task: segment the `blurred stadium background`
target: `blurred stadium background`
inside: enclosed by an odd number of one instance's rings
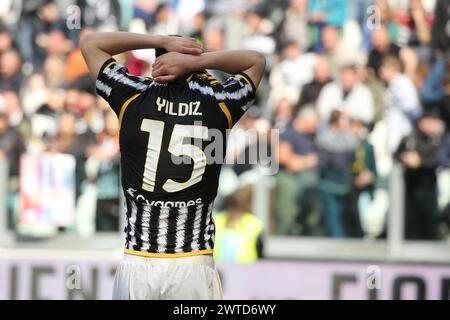
[[[79,37],[90,32],[118,30],[157,34],[179,34],[195,37],[210,51],[241,48],[258,50],[268,58],[267,70],[254,105],[237,126],[245,131],[231,136],[228,151],[229,164],[223,167],[219,196],[216,202],[217,257],[226,299],[450,299],[450,134],[450,66],[448,55],[450,40],[450,2],[445,0],[127,0],[1,0],[0,5],[0,299],[110,299],[115,266],[122,255],[122,232],[124,220],[121,201],[117,121],[105,102],[96,95],[78,46]],[[276,152],[272,156],[279,166],[277,174],[265,175],[257,165],[238,162],[273,129],[279,130],[279,138],[269,141]],[[154,58],[152,50],[141,50],[117,57],[135,74],[148,75]]]

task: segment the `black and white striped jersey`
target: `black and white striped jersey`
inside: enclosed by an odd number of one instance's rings
[[[146,256],[207,254],[212,252],[214,244],[214,222],[212,218],[212,204],[217,193],[220,170],[225,156],[227,133],[246,111],[255,94],[255,88],[250,78],[244,73],[233,75],[222,84],[205,70],[188,75],[168,84],[161,84],[149,78],[131,75],[122,64],[110,58],[101,68],[96,84],[97,93],[107,100],[119,119],[122,181],[126,202],[127,221],[126,230],[126,252]]]
[[[133,254],[148,256],[156,256],[169,254],[184,255],[212,253],[214,245],[214,238],[215,226],[212,217],[212,210],[213,202],[196,204],[182,207],[178,207],[139,205],[133,198],[128,195],[126,196],[127,218],[125,252]]]

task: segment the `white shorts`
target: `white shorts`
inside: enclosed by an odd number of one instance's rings
[[[151,258],[125,254],[116,272],[114,283],[113,296],[114,300],[217,300],[222,300],[222,290],[219,276],[212,255],[202,255],[190,257],[170,258]]]

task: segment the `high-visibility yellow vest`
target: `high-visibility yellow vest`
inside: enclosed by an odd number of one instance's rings
[[[263,225],[260,219],[250,213],[244,213],[240,219],[236,221],[232,228],[227,226],[228,216],[227,212],[221,212],[216,214],[214,218],[216,227],[216,232],[214,254],[217,261],[230,261],[240,263],[250,263],[256,261],[258,258],[257,245],[258,237],[260,236],[263,229]]]

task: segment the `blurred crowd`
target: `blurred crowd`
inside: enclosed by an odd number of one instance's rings
[[[445,237],[448,223],[450,195],[450,135],[446,134],[450,123],[450,64],[448,58],[450,39],[450,2],[443,0],[152,0],[2,0],[0,4],[0,158],[9,160],[9,222],[12,229],[20,213],[19,196],[20,158],[22,154],[59,153],[69,154],[76,158],[76,196],[78,205],[86,204],[87,195],[96,185],[95,230],[117,230],[120,203],[118,130],[116,118],[104,100],[97,96],[78,46],[79,38],[90,32],[119,30],[156,34],[178,34],[196,37],[208,51],[228,49],[254,49],[267,57],[267,70],[253,106],[236,126],[264,133],[277,128],[280,133],[277,159],[281,168],[274,178],[270,225],[263,227],[273,234],[342,237],[385,237],[386,219],[393,196],[405,202],[405,235],[407,239],[429,240]],[[154,55],[150,49],[126,53],[118,57],[133,74],[149,75]],[[233,195],[236,189],[253,181],[248,174],[253,166],[237,165],[225,167],[224,176],[238,187],[221,186],[222,195]],[[390,177],[395,164],[401,164],[405,196],[388,194]],[[239,158],[254,141],[231,138],[228,157]],[[245,201],[228,201],[235,212],[248,213],[251,209],[237,207]]]

